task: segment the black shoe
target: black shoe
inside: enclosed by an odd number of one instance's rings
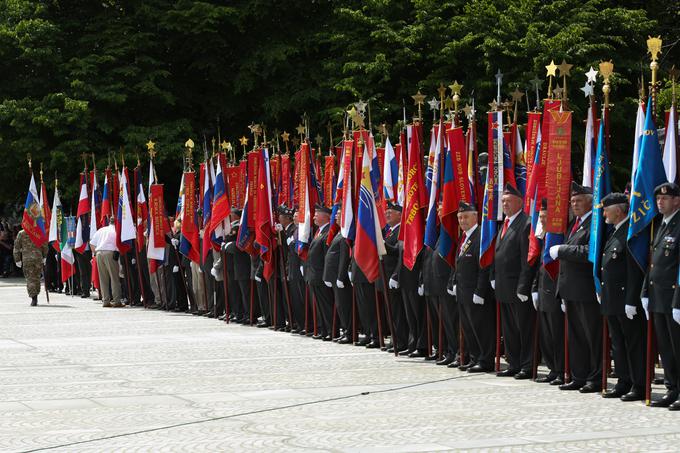
[[[625,394],[620,397],[621,401],[627,402],[632,401],[643,401],[645,398],[644,391],[643,391],[636,389],[632,389],[631,391]]]
[[[31,306],[37,306],[38,302],[37,304],[37,296],[33,296],[31,299],[30,307]]]
[[[84,293],[79,297],[84,298],[89,298],[90,296],[90,294],[88,293]]]
[[[484,366],[480,364],[475,364],[475,365],[467,369],[468,374],[469,373],[484,373],[493,371],[493,367],[491,366]]]
[[[328,342],[332,340],[332,337],[329,335],[328,335],[322,338],[324,339],[321,340]]]
[[[426,357],[426,356],[425,352],[417,350],[408,354],[408,357],[411,358],[421,358]]]
[[[436,365],[445,366],[450,365],[448,364],[453,364],[455,361],[454,357],[450,356],[445,356],[443,359],[436,362]]]
[[[227,320],[226,319],[226,316],[224,315],[220,315],[219,317],[218,315],[218,320],[223,321]]]
[[[338,340],[338,344],[350,344],[352,342],[351,339],[345,336],[346,337],[343,337]]]
[[[363,347],[367,346],[370,342],[370,340],[366,339],[362,339],[364,340],[360,340],[356,342],[354,342],[355,347],[356,346],[363,346]]]
[[[579,392],[584,394],[589,393],[597,393],[601,392],[601,386],[597,384],[593,383],[586,383],[586,385],[585,385],[579,389]]]
[[[424,358],[425,361],[434,361],[438,359],[438,356],[435,354],[431,355],[429,355]]]
[[[366,348],[371,349],[375,349],[380,348],[380,344],[376,339],[375,341],[369,342],[366,346]]]
[[[653,380],[653,384],[656,385],[663,385],[664,383],[664,378],[662,377],[655,377]]]
[[[628,393],[621,389],[613,388],[615,389],[608,390],[602,394],[603,399],[604,398],[620,398]]]
[[[585,385],[583,382],[573,381],[571,383],[565,384],[560,385],[559,388],[561,390],[568,390],[566,391],[573,390],[579,390]]]
[[[270,326],[268,323],[264,322],[260,322],[256,324],[257,329],[258,328],[266,328]]]
[[[300,330],[296,333],[301,336],[305,336],[306,335],[306,331],[303,329],[304,330]]]
[[[415,351],[406,347],[402,349],[398,349],[397,353],[401,356],[407,356],[413,352]]]
[[[318,340],[322,340],[324,337],[322,335],[318,334],[316,335],[312,335],[312,339]]]
[[[461,364],[457,367],[462,371],[466,371],[475,366],[477,364],[473,362],[469,362],[465,364]]]
[[[550,382],[550,385],[559,386],[563,385],[564,384],[564,380],[562,376],[563,375],[558,375],[558,377],[554,379],[554,380]]]
[[[514,377],[514,379],[520,380],[524,380],[532,378],[531,377],[531,373],[527,371],[523,370],[519,371]]]
[[[680,399],[678,399],[669,406],[668,409],[671,411],[679,411],[680,409]]]
[[[664,407],[664,408],[668,407],[678,399],[678,392],[668,391],[663,397],[657,400],[653,400],[650,404],[651,407]]]
[[[506,370],[498,372],[496,374],[497,377],[513,377],[519,373],[519,371],[510,369],[506,369]]]
[[[556,379],[557,377],[557,375],[552,373],[549,373],[549,374],[541,378],[537,378],[535,381],[535,382],[540,383],[550,383]]]

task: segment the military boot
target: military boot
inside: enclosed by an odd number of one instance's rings
[[[31,304],[29,305],[33,306],[37,306],[37,296],[33,296],[31,299]]]

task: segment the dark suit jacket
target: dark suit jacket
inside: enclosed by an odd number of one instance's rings
[[[427,247],[420,253],[423,254],[423,264],[421,272],[421,281],[424,286],[424,294],[430,296],[445,296],[448,284],[452,271],[451,266],[441,257],[437,251],[437,246],[435,245],[434,250]]]
[[[317,286],[324,285],[323,281],[324,263],[325,255],[328,249],[326,242],[330,225],[325,225],[315,236],[309,247],[307,258],[304,265],[304,279],[308,284]]]
[[[227,245],[225,252],[233,256],[234,266],[234,279],[237,281],[250,280],[251,276],[251,259],[249,254],[241,250],[236,246],[236,242],[233,241]]]
[[[495,248],[495,257],[491,279],[495,281],[495,292],[498,300],[503,303],[520,302],[516,295],[519,293],[530,297],[532,283],[534,275],[534,269],[527,260],[529,245],[529,235],[531,226],[529,217],[521,211],[508,228],[505,236],[501,238],[502,229],[497,233]]]
[[[392,275],[399,261],[399,253],[398,240],[400,225],[397,226],[386,235],[385,240],[385,246],[387,253],[383,258],[385,274],[388,278]]]
[[[286,257],[287,277],[288,281],[296,281],[303,280],[303,276],[300,272],[300,266],[302,266],[302,261],[297,252],[296,246],[297,228],[294,224],[290,224],[284,231],[284,236],[283,238],[285,242],[284,248],[286,251]],[[292,237],[294,239],[289,246],[287,240]]]
[[[472,304],[473,296],[475,294],[486,299],[493,299],[494,293],[489,280],[490,267],[480,268],[479,262],[480,244],[480,227],[477,227],[470,237],[466,237],[465,241],[457,251],[455,266],[455,270],[452,274],[451,281],[451,285],[456,284],[456,296],[459,303]]]
[[[680,222],[680,211],[676,213],[664,230],[661,226],[662,220],[661,215],[654,223],[654,238],[652,243],[651,260],[648,270],[643,291],[649,298],[649,312],[670,314],[673,304],[674,295],[677,285],[679,260]]]
[[[626,239],[628,230],[628,223],[627,221],[609,235],[603,248],[600,268],[601,274],[600,278],[602,291],[601,296],[601,310],[604,315],[624,315],[625,313],[628,258]],[[638,299],[637,306],[641,305]]]
[[[560,269],[558,279],[558,296],[568,301],[596,301],[592,263],[588,260],[590,232],[592,213],[579,227],[574,233],[570,235],[560,248],[558,256]],[[576,219],[572,219],[568,227],[569,233]]]
[[[338,232],[334,237],[329,246],[325,258],[323,277],[324,282],[329,282],[335,285],[337,280],[340,280],[347,286],[349,282],[347,271],[347,265],[349,258],[349,247],[345,238]]]
[[[417,291],[420,281],[420,269],[422,265],[422,260],[423,256],[422,251],[418,256],[412,270],[409,270],[403,263],[403,242],[398,242],[398,249],[399,253],[396,266],[390,278],[391,278],[399,282],[400,288],[409,291]]]

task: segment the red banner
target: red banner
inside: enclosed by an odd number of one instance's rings
[[[240,166],[230,166],[226,168],[225,172],[229,194],[229,198],[233,204],[233,207],[242,208],[243,202],[243,192],[244,188],[242,187],[243,183],[241,176],[241,171]]]
[[[567,231],[567,226],[571,180],[571,144],[572,112],[568,111],[551,110],[547,140],[549,151],[547,158],[546,177],[546,189],[548,205],[548,215],[546,225],[546,231],[553,233],[563,234]]]
[[[165,216],[163,184],[152,184],[150,188],[150,199],[149,203],[150,217],[152,222],[153,230],[152,231],[154,244],[158,247],[165,243],[166,226],[167,224]]]
[[[527,147],[525,151],[525,158],[527,173],[527,181],[530,181],[531,173],[534,164],[538,135],[540,130],[541,112],[528,112],[528,120],[526,128],[526,133]]]
[[[451,150],[451,159],[453,167],[453,186],[456,194],[455,203],[456,210],[459,201],[471,202],[471,197],[470,186],[468,178],[468,159],[466,145],[462,127],[456,127],[446,130],[448,142]],[[447,183],[445,175],[442,187]],[[443,174],[446,175],[446,168]]]
[[[275,153],[270,159],[271,186],[272,192],[272,197],[274,194],[279,195],[280,187],[281,163],[281,156]],[[281,203],[280,199],[278,203]]]
[[[334,182],[335,170],[334,166],[335,164],[335,160],[334,156],[325,156],[324,161],[323,191],[324,206],[331,207],[333,204],[333,198]]]
[[[247,216],[249,223],[246,227],[250,228],[254,228],[255,217],[257,212],[257,194],[258,192],[257,187],[260,157],[260,152],[256,151],[248,152],[247,158],[248,166],[247,170],[248,174],[248,211]]]
[[[290,157],[287,153],[281,156],[281,191],[279,195],[279,204],[285,204],[289,209],[292,205],[291,200],[291,162]]]
[[[408,160],[408,170],[406,174],[406,187],[403,226],[404,232],[403,264],[411,271],[414,267],[417,258],[423,247],[425,224],[425,215],[424,211],[427,207],[427,203],[423,176],[421,143],[420,136],[421,129],[413,125]]]
[[[305,216],[306,212],[305,199],[307,195],[308,185],[307,178],[310,173],[309,149],[307,143],[303,143],[300,151],[296,152],[296,170],[299,176],[297,196],[299,201],[297,214],[298,216],[297,222],[301,224],[305,224]],[[309,194],[310,202],[311,204],[311,194]]]
[[[199,234],[196,217],[196,201],[195,172],[184,172],[185,197],[184,204],[184,215],[181,230],[182,235],[188,243],[186,248],[180,247],[181,252],[193,262],[200,263],[200,251]]]
[[[299,193],[300,189],[299,190],[300,180],[300,170],[301,166],[300,163],[301,155],[300,150],[295,152],[294,157],[295,161],[294,162],[295,166],[294,171],[294,179],[293,200],[293,204],[297,209],[300,205]]]

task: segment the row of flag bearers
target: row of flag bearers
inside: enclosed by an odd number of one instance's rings
[[[653,102],[640,101],[630,190],[626,193],[612,192],[609,170],[608,97],[598,121],[591,88],[582,184],[571,181],[571,113],[565,99],[550,97],[528,115],[524,142],[515,118],[506,122],[496,100],[487,115],[487,153],[478,153],[474,107],[466,109],[467,129],[457,106],[445,120],[443,91],[439,114],[430,131],[429,153],[424,154],[424,127],[421,115],[400,131],[394,147],[385,133],[379,144],[370,128],[363,128],[363,102],[349,110],[344,138],[324,156],[304,138],[294,154],[276,152],[276,146],[255,134],[255,148],[238,163],[228,160],[223,146],[195,169],[191,160],[194,143],[189,139],[175,215],[168,215],[163,189],[153,169],[154,143],[149,141],[150,160],[148,186],[144,188],[139,164],[130,179],[127,169],[106,170],[101,194],[95,173],[82,172],[77,214],[71,221],[64,214],[56,189],[51,210],[47,206],[44,185],[39,197],[32,177],[22,225],[35,248],[49,242],[61,255],[62,281],[70,279],[77,263],[84,295],[90,290],[89,251],[94,253],[92,280],[105,306],[120,306],[139,297],[145,306],[170,308],[310,336],[316,339],[376,348],[471,372],[496,372],[498,376],[537,380],[584,393],[598,393],[627,401],[648,400],[651,405],[680,409],[680,296],[677,292],[680,191],[677,184],[676,150],[661,150],[654,121]],[[650,401],[656,348],[663,364],[666,395]],[[618,382],[608,389],[612,353]],[[543,361],[549,373],[539,378],[536,369]],[[606,88],[612,68],[602,63]],[[677,133],[668,122],[667,137]],[[555,65],[551,62],[548,76],[555,76]],[[559,70],[568,72],[571,66],[563,62]],[[413,96],[419,108],[424,96]],[[461,87],[453,84],[454,99]],[[503,355],[508,367],[499,366]]]

